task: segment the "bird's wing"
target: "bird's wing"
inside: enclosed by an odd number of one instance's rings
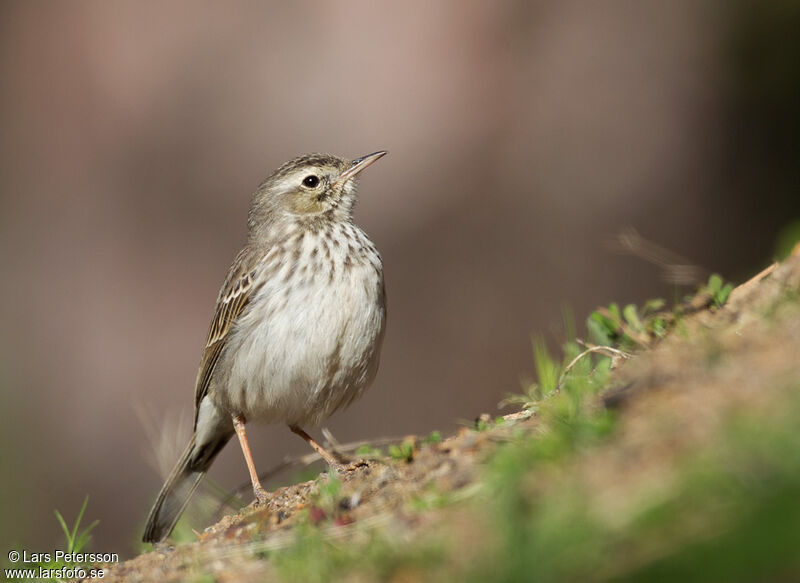
[[[217,301],[214,316],[211,323],[200,367],[197,376],[195,394],[195,425],[201,401],[206,396],[214,369],[225,346],[234,323],[242,313],[247,305],[252,295],[258,260],[258,256],[245,248],[237,256],[220,291]]]

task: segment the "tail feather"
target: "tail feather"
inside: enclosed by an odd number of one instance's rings
[[[152,508],[148,517],[143,537],[143,542],[159,542],[165,539],[169,535],[188,504],[189,500],[216,456],[230,438],[232,434],[220,435],[213,443],[205,444],[200,448],[196,447],[197,434],[194,434],[179,460],[164,484]]]

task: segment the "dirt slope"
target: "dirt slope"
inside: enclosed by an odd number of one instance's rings
[[[357,462],[333,480],[326,476],[277,490],[266,506],[250,506],[207,529],[191,543],[162,547],[110,568],[106,581],[148,581],[387,580],[644,580],[680,577],[687,580],[798,580],[800,562],[790,550],[800,541],[800,511],[789,502],[800,490],[800,422],[800,257],[796,257],[734,290],[723,309],[705,309],[681,319],[665,340],[627,360],[604,381],[604,388],[583,398],[567,388],[522,414],[499,421],[485,420],[446,439],[409,439],[390,456]]]

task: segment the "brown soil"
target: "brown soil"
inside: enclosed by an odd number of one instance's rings
[[[669,488],[679,461],[685,453],[717,438],[719,426],[733,410],[744,409],[768,419],[785,404],[792,380],[800,380],[800,322],[796,308],[800,277],[800,256],[737,288],[721,311],[702,310],[682,322],[669,337],[653,348],[630,359],[615,373],[614,388],[597,404],[618,410],[618,426],[612,437],[587,454],[572,459],[562,471],[597,493],[590,502],[590,510],[608,521],[623,521],[637,501]],[[351,545],[363,544],[365,528],[372,527],[400,542],[434,531],[462,539],[464,549],[474,548],[476,534],[456,505],[411,512],[409,503],[435,493],[470,495],[481,478],[481,463],[512,431],[535,431],[538,419],[517,415],[511,423],[482,431],[464,427],[455,435],[433,445],[414,438],[412,461],[384,459],[357,462],[340,474],[341,490],[329,506],[319,501],[319,490],[326,477],[278,489],[266,505],[250,505],[239,513],[224,518],[198,536],[197,542],[163,547],[109,568],[106,581],[183,581],[206,575],[209,581],[236,582],[272,580],[276,575],[264,552],[289,547],[302,517],[332,539]],[[634,555],[625,559],[631,564],[647,560],[648,556]],[[655,555],[666,551],[656,544],[648,552]],[[625,570],[624,562],[608,567],[614,571]],[[788,295],[791,311],[782,311]],[[537,483],[531,495],[548,485]]]

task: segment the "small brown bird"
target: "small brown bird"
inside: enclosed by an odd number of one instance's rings
[[[286,424],[333,466],[337,460],[302,429],[303,425],[316,425],[360,396],[376,376],[386,317],[384,282],[381,257],[365,233],[353,223],[352,212],[356,199],[355,176],[387,153],[381,151],[350,161],[326,154],[308,154],[288,161],[271,174],[256,191],[249,210],[247,243],[235,258],[218,297],[196,383],[194,429],[191,440],[161,490],[149,516],[143,538],[144,542],[159,542],[169,535],[199,482],[225,444],[236,432],[246,461],[257,500],[264,502],[268,497],[260,484],[245,434],[246,420]]]

